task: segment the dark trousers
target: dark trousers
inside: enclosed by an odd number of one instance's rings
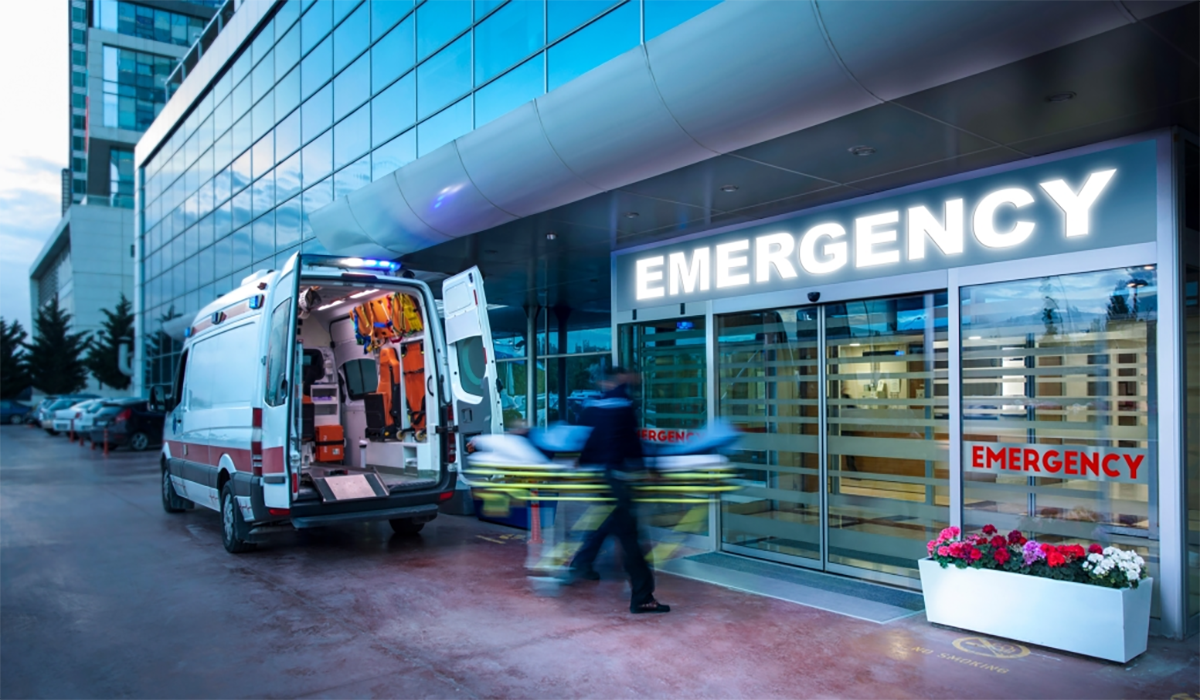
[[[614,509],[595,531],[590,534],[574,557],[571,566],[577,569],[591,568],[604,540],[611,534],[618,539],[623,555],[624,567],[630,579],[631,589],[631,606],[638,606],[651,600],[654,592],[654,580],[652,572],[645,559],[644,551],[638,539],[638,527],[632,501],[632,490],[629,484],[618,478],[609,469],[606,473],[606,479],[616,500]]]

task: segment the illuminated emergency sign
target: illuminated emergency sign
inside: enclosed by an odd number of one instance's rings
[[[1068,445],[1038,445],[966,442],[964,446],[964,461],[969,473],[992,473],[998,475],[1020,472],[1027,476],[1129,483],[1148,483],[1150,468],[1146,450]]]
[[[837,205],[647,250],[617,256],[617,307],[623,309],[794,288],[814,288],[824,284],[1153,241],[1156,233],[1154,142],[1147,141],[1109,150],[906,193]]]

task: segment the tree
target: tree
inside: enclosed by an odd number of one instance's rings
[[[132,379],[122,372],[119,365],[120,345],[127,344],[132,351],[133,329],[133,318],[131,302],[121,293],[120,299],[114,310],[102,309],[105,319],[102,323],[103,329],[94,334],[85,361],[85,365],[91,373],[101,384],[120,390],[128,389]]]
[[[32,343],[25,343],[26,359],[32,385],[48,394],[69,394],[85,388],[88,374],[83,358],[89,344],[85,332],[70,333],[71,315],[62,310],[56,296],[51,302],[41,307],[34,322],[34,339]]]
[[[0,317],[0,397],[7,399],[19,399],[30,386],[30,379],[24,356],[23,347],[27,339],[27,333],[18,321],[9,324]]]

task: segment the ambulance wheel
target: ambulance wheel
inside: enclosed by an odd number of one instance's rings
[[[242,516],[233,493],[231,483],[227,482],[223,487],[221,493],[222,536],[224,548],[230,553],[241,553],[253,550],[256,545],[245,540],[249,529]]]
[[[183,512],[186,508],[186,502],[176,493],[168,470],[164,467],[162,470],[162,489],[161,487],[163,510],[168,513],[174,513]]]
[[[425,523],[415,523],[410,519],[392,519],[389,522],[395,534],[400,535],[407,535],[409,536],[418,534],[423,528]]]

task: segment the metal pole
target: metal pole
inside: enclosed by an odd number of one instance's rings
[[[537,422],[537,320],[540,310],[538,306],[530,306],[527,312],[526,341],[527,374],[526,381],[526,414],[525,419],[528,427],[535,427]]]

